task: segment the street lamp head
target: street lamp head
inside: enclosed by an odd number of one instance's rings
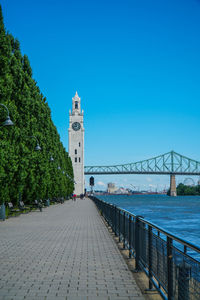
[[[39,144],[38,139],[34,136],[27,136],[27,138],[34,138],[35,139],[37,144],[35,148],[35,151],[39,151],[42,150]]]
[[[50,161],[53,162],[54,160],[54,159],[51,154]]]
[[[35,151],[40,151],[41,149],[41,148],[38,143],[35,148]]]
[[[6,120],[4,121],[2,125],[5,126],[13,126],[14,124],[10,118],[10,116],[7,116]]]
[[[0,104],[0,105],[4,107],[6,109],[7,113],[7,117],[5,121],[3,122],[2,126],[11,126],[15,124],[11,121],[9,114],[9,111],[6,105],[5,105],[1,103]]]

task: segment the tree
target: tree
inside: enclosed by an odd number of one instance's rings
[[[1,102],[7,106],[9,110],[11,118],[14,122],[15,126],[11,128],[1,127],[0,132],[0,139],[1,143],[0,152],[0,185],[1,183],[0,196],[1,201],[7,202],[11,201],[16,203],[20,193],[24,202],[30,202],[39,197],[43,199],[48,198],[70,195],[73,191],[74,187],[73,182],[69,180],[66,174],[73,178],[73,173],[72,162],[62,144],[56,128],[51,118],[51,112],[45,97],[42,94],[36,82],[32,77],[32,71],[28,57],[21,54],[19,41],[14,38],[11,34],[6,32],[3,21],[2,11],[0,6],[0,94]],[[36,142],[35,138],[31,138],[32,135],[37,138],[43,151],[35,151]],[[6,116],[6,111],[0,108],[0,121],[4,120]],[[50,161],[50,156],[54,157],[54,162]],[[60,170],[57,169],[60,165]]]

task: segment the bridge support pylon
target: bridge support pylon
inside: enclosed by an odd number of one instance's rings
[[[176,184],[175,175],[171,174],[170,175],[170,196],[177,196],[176,188]]]

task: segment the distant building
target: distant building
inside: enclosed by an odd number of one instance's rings
[[[129,194],[129,190],[125,188],[121,187],[115,192],[118,194]]]
[[[115,193],[115,191],[119,188],[116,187],[114,183],[108,183],[107,190],[108,193]]]

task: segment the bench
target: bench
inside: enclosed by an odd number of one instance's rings
[[[39,209],[42,213],[42,208],[43,206],[41,200],[37,201],[39,200],[34,200],[33,207],[38,208],[39,208]]]
[[[64,197],[59,197],[54,200],[56,202],[54,203],[59,203],[63,204],[64,202]]]
[[[20,209],[14,207],[12,202],[8,202],[7,205],[9,209],[9,211],[8,215],[13,214],[16,216],[20,214],[21,210],[20,212]]]
[[[26,206],[25,205],[23,201],[19,201],[19,207],[20,211],[25,212],[23,211],[28,212],[30,211],[30,207]]]
[[[58,197],[60,198],[56,198],[56,203],[60,203],[63,204],[64,202],[64,197]]]

